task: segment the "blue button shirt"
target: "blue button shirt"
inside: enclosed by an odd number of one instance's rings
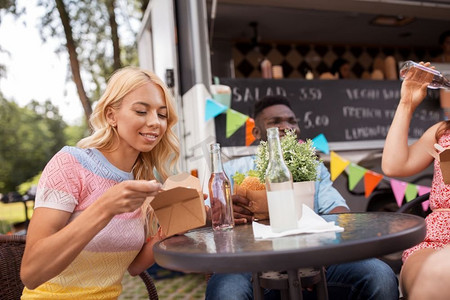
[[[315,185],[314,209],[317,214],[326,214],[336,207],[340,206],[348,208],[348,207],[344,199],[336,189],[332,186],[332,182],[330,178],[330,174],[324,164],[320,163],[317,171],[319,175]],[[234,180],[233,182],[232,176],[237,172],[245,174],[250,170],[256,170],[255,156],[246,156],[228,161],[222,165],[231,182],[233,188]]]

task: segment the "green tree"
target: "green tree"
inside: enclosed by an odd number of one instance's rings
[[[40,104],[33,100],[28,106],[21,108],[16,103],[7,101],[0,93],[0,166],[0,193],[4,193],[16,190],[18,185],[30,179],[41,171],[52,156],[66,144],[66,139],[64,134],[64,130],[67,126],[60,116],[58,109],[48,101],[44,104]]]
[[[81,125],[79,125],[67,126],[64,131],[64,134],[66,138],[67,145],[71,146],[75,146],[78,141],[83,138],[89,135],[90,131],[85,122]]]
[[[78,94],[84,110],[87,121],[92,111],[92,99],[98,99],[100,94],[112,72],[122,66],[137,63],[136,31],[138,27],[130,25],[142,19],[142,14],[148,4],[148,0],[121,1],[121,7],[117,7],[116,0],[39,0],[39,5],[45,7],[47,12],[42,19],[41,35],[44,40],[50,37],[60,39],[62,46],[57,51],[68,51],[71,76],[77,88]],[[120,38],[121,34],[133,38]]]

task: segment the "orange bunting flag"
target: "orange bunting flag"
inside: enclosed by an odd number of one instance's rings
[[[254,129],[255,124],[254,120],[252,118],[248,118],[246,121],[246,129],[245,140],[245,144],[246,146],[250,146],[255,140],[255,138],[252,133],[253,127]]]
[[[344,159],[337,154],[333,151],[331,151],[330,159],[331,179],[333,181],[342,173],[349,164],[350,163],[349,161]]]
[[[372,171],[368,170],[367,171],[364,176],[365,193],[365,197],[368,198],[375,188],[379,183],[381,181],[383,177],[382,175]]]

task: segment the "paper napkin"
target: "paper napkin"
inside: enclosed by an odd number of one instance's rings
[[[255,222],[252,223],[253,228],[253,232],[255,239],[265,239],[305,233],[312,233],[327,232],[331,231],[338,232],[344,231],[344,228],[336,225],[334,221],[328,222],[326,221],[307,206],[303,204],[303,208],[302,218],[298,222],[298,228],[281,232],[274,233],[271,229],[270,225],[266,225]]]

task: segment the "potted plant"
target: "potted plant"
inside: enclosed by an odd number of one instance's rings
[[[313,146],[312,140],[308,139],[305,141],[298,141],[294,130],[286,130],[285,135],[280,140],[284,160],[293,177],[293,182],[317,181],[317,168],[320,162],[316,154],[315,148]],[[257,153],[256,164],[257,168],[256,172],[261,182],[265,182],[265,174],[269,161],[268,145],[266,141],[261,141],[261,142],[257,149]]]
[[[281,146],[283,155],[285,162],[293,177],[295,197],[307,205],[314,210],[314,204],[315,182],[318,177],[317,169],[320,162],[317,156],[312,140],[308,139],[298,142],[295,131],[291,130],[286,130],[285,135],[281,139]],[[247,197],[253,203],[249,209],[255,213],[256,209],[260,219],[268,218],[266,193],[262,188],[265,183],[265,173],[269,162],[268,143],[262,140],[257,149],[256,166],[256,170],[251,170],[246,174],[236,173],[233,177],[235,184],[235,192]]]
[[[286,130],[285,135],[281,139],[281,146],[284,160],[293,177],[295,198],[300,200],[314,210],[314,204],[315,182],[317,180],[318,174],[317,169],[320,162],[317,156],[312,140],[308,139],[305,141],[298,141],[297,136],[294,130]],[[257,157],[256,161],[257,171],[260,180],[264,182],[264,177],[268,164],[269,155],[267,142],[262,141],[257,150]]]

